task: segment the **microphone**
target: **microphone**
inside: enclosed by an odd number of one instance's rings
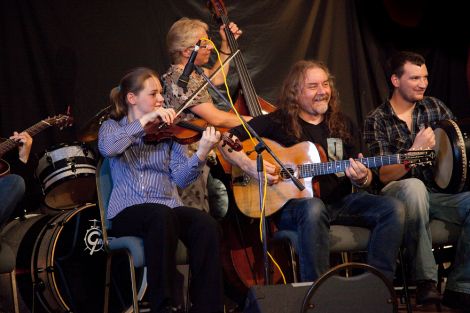
[[[187,86],[189,81],[189,77],[193,71],[194,69],[194,63],[195,59],[197,56],[199,48],[200,48],[201,40],[199,40],[194,47],[194,49],[191,54],[189,59],[183,71],[183,72],[179,78],[177,84],[179,87],[183,88],[184,92],[188,91],[187,90]]]

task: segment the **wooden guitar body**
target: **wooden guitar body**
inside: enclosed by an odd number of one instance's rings
[[[267,217],[276,212],[289,200],[295,198],[313,197],[315,195],[319,196],[319,184],[309,177],[299,179],[306,188],[301,191],[294,185],[289,177],[281,172],[280,174],[281,182],[268,187],[269,192],[266,197],[265,209]],[[326,155],[321,147],[309,142],[303,142],[287,148],[269,139],[264,139],[266,143],[281,160],[289,171],[298,178],[297,165],[307,163],[319,163],[326,161]],[[257,180],[249,176],[237,167],[232,167],[232,184],[236,203],[239,209],[246,215],[255,218],[260,218],[259,188],[259,184]],[[257,155],[250,139],[243,142],[244,148],[250,159],[256,159]],[[277,164],[269,153],[263,151],[262,155],[264,160],[273,164]]]

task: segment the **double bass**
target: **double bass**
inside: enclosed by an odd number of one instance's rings
[[[232,192],[229,192],[230,207],[229,212],[223,221],[223,231],[222,256],[224,277],[228,291],[234,299],[243,301],[249,288],[254,285],[265,285],[263,255],[263,249],[259,234],[259,220],[249,218],[244,215],[236,208]],[[231,52],[239,51],[233,59],[239,77],[241,88],[234,106],[240,114],[254,117],[273,111],[277,108],[257,95],[243,58],[233,33],[226,27],[225,32]],[[294,273],[289,276],[288,269],[295,267],[291,262],[291,255],[286,255],[287,249],[291,248],[284,242],[272,242],[268,240],[269,250],[281,267],[288,281],[292,281]],[[223,2],[219,0],[211,0],[208,4],[214,15],[220,20],[221,24],[229,25],[230,21]],[[270,262],[271,283],[276,284],[283,282],[281,274],[277,268]],[[225,173],[230,173],[230,166],[219,157],[220,162]]]

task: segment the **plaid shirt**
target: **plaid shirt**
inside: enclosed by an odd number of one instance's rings
[[[417,134],[422,126],[427,126],[434,127],[439,120],[454,119],[452,112],[448,109],[442,101],[433,97],[426,97],[422,100],[417,102],[412,113],[412,126],[411,133],[405,122],[398,118],[391,106],[388,100],[377,108],[367,116],[364,125],[364,140],[371,155],[387,155],[406,152],[412,145]],[[428,167],[414,167],[410,173],[402,178],[417,177],[424,181],[428,186],[432,187],[433,177],[432,168]]]

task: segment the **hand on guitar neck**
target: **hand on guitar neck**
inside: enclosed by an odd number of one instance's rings
[[[32,137],[28,133],[24,131],[20,133],[19,133],[15,131],[12,136],[11,135],[9,139],[16,141],[18,143],[19,151],[19,157],[20,161],[26,164],[28,161],[33,141]]]
[[[68,127],[72,125],[73,120],[72,116],[60,114],[40,121],[19,134],[16,130],[10,138],[0,143],[0,158],[6,153],[16,147],[19,147],[19,158],[23,163],[27,163],[31,150],[33,140],[32,137],[43,130],[51,126],[58,126],[62,129],[64,127]],[[0,159],[0,177],[9,173],[10,167],[6,161]]]

